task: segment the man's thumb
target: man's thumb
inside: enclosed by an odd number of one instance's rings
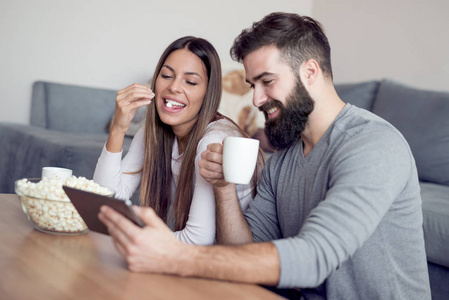
[[[157,228],[163,226],[161,227],[166,227],[166,225],[162,219],[158,216],[152,208],[148,207],[144,207],[134,206],[133,208],[135,211],[138,217],[147,225],[151,227],[155,227]]]

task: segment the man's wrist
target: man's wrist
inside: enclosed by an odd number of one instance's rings
[[[270,242],[264,243],[254,243],[238,246],[201,246],[184,244],[183,246],[178,248],[178,255],[170,260],[171,269],[170,274],[185,277],[193,277],[208,278],[212,279],[261,284],[273,286],[278,284],[280,276],[280,264],[279,255],[274,244]]]
[[[214,190],[214,194],[217,196],[222,196],[219,198],[224,198],[222,197],[229,198],[224,196],[235,194],[236,191],[235,184],[231,183],[226,184],[228,185],[220,186],[214,186],[213,188]]]
[[[198,262],[196,258],[198,253],[199,247],[195,245],[183,244],[183,246],[179,248],[175,256],[170,259],[172,267],[170,273],[176,275],[184,277],[189,277],[196,276],[195,268],[198,266],[197,263]]]

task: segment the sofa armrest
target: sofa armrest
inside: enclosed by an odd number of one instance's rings
[[[87,87],[56,83],[42,81],[38,81],[33,84],[30,124],[39,127],[65,132],[87,133],[94,134],[102,134],[106,133],[106,127],[113,115],[115,107],[115,103],[116,91],[112,90]]]
[[[47,166],[62,167],[72,169],[75,176],[83,176],[89,179],[92,179],[97,162],[107,138],[107,134],[78,134],[61,132],[22,124],[0,123],[0,139],[3,143],[3,147],[0,147],[0,186],[0,193],[14,193],[14,184],[15,180],[23,178],[37,178],[41,176],[42,167]],[[132,139],[127,137],[124,142],[124,155],[129,148]]]
[[[31,111],[30,116],[30,124],[38,127],[47,128],[46,115],[46,107],[45,82],[36,82],[33,84],[32,91]]]

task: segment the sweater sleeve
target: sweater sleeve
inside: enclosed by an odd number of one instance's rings
[[[123,151],[118,153],[112,153],[106,150],[106,146],[104,146],[96,166],[93,178],[94,181],[103,186],[110,188],[116,192],[115,197],[122,199],[129,199],[140,185],[141,177],[141,170],[143,166],[144,154],[144,128],[142,127],[136,134],[132,141],[128,152],[122,161],[122,155]]]
[[[339,151],[334,154],[334,159],[329,168],[329,186],[325,198],[310,213],[297,236],[274,241],[280,257],[281,269],[280,279],[278,287],[282,288],[295,287],[305,288],[318,286],[335,270],[351,257],[369,238],[378,227],[388,210],[403,191],[413,172],[413,166],[414,162],[406,142],[396,132],[389,130],[378,130],[354,138],[341,146]]]
[[[276,169],[278,156],[271,156],[267,162],[264,169],[263,169],[260,182],[257,188],[257,194],[254,200],[250,204],[249,208],[244,214],[247,222],[251,229],[252,235],[255,242],[271,241],[272,240],[280,239],[282,236],[279,225],[277,212],[275,188],[278,177],[271,175],[276,174],[276,171],[272,172],[268,171]]]
[[[175,236],[180,240],[186,243],[201,245],[209,245],[214,243],[216,234],[215,203],[215,197],[212,185],[205,180],[199,173],[199,169],[198,164],[201,158],[201,153],[205,151],[210,143],[221,143],[226,136],[233,133],[226,130],[221,130],[218,128],[211,128],[202,138],[197,147],[197,152],[195,160],[195,183],[192,201],[186,226],[183,230],[175,232]],[[241,208],[245,209],[252,198],[251,191],[251,184],[246,185],[236,185],[237,192]],[[220,125],[217,121],[214,127]],[[238,135],[238,132],[234,132],[233,135]]]

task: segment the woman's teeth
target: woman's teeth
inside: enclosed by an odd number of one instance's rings
[[[185,107],[185,105],[176,101],[172,100],[165,100],[165,103],[166,107],[171,108],[174,106],[183,107]]]

